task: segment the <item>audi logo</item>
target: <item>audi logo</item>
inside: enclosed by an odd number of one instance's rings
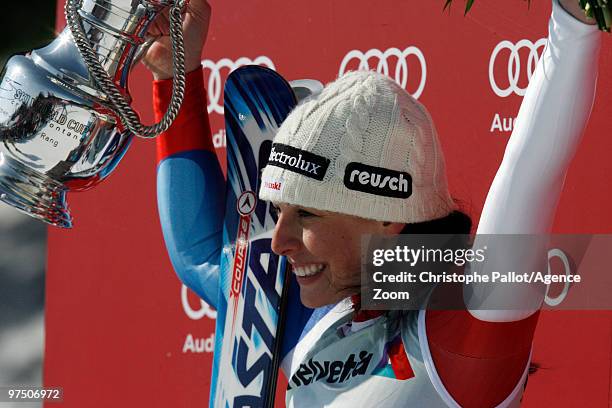
[[[271,69],[275,70],[274,64],[270,58],[266,56],[260,56],[253,59],[243,57],[239,58],[235,61],[225,58],[215,61],[205,59],[201,62],[204,68],[204,76],[208,75],[208,108],[207,106],[208,113],[215,112],[222,115],[224,112],[222,97],[223,91],[223,86],[225,79],[229,73],[242,66],[247,65],[261,65],[266,66]]]
[[[215,320],[217,316],[216,310],[211,307],[203,300],[199,298],[200,304],[200,308],[197,310],[193,309],[190,304],[188,298],[188,288],[183,284],[181,288],[181,302],[183,309],[185,313],[190,319],[195,320],[199,320],[205,317]]]
[[[354,65],[354,61],[358,63],[357,70],[371,70],[370,61],[375,64],[376,71],[392,78],[403,88],[407,88],[410,71],[408,62],[410,56],[414,57],[420,66],[420,80],[417,89],[413,92],[408,91],[413,97],[418,99],[422,93],[425,87],[427,71],[425,58],[421,50],[414,46],[410,46],[402,50],[395,48],[390,48],[384,51],[377,49],[371,49],[365,52],[358,50],[352,50],[347,53],[340,64],[339,76],[342,76],[346,71],[350,70],[349,66]],[[390,66],[395,62],[395,68],[391,70],[393,75],[390,75]]]
[[[548,275],[552,275],[550,260],[556,257],[559,258],[563,265],[564,269],[564,273],[568,276],[572,274],[570,263],[566,254],[562,250],[557,248],[553,248],[548,251]],[[566,281],[560,294],[554,298],[549,296],[550,285],[546,286],[545,297],[545,303],[550,306],[555,307],[562,303],[568,295],[570,287],[570,283]]]
[[[519,86],[519,79],[521,72],[522,66],[526,66],[526,72],[528,80],[530,80],[537,65],[540,55],[539,50],[546,46],[546,39],[542,38],[535,42],[525,39],[520,40],[515,44],[506,40],[500,42],[494,49],[491,55],[489,63],[489,77],[491,86],[496,95],[502,97],[506,97],[514,93],[521,96],[524,96],[526,89]],[[510,54],[507,63],[507,71],[508,86],[502,90],[495,78],[495,69],[498,57],[501,52],[507,49]],[[525,47],[529,52],[526,65],[522,65],[519,51]]]

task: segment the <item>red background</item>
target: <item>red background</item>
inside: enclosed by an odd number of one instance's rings
[[[46,296],[46,342],[44,384],[64,387],[64,407],[148,406],[153,407],[207,406],[211,353],[182,353],[187,334],[206,339],[214,332],[214,321],[207,317],[192,321],[181,304],[181,284],[175,276],[164,248],[156,209],[154,141],[136,140],[116,172],[96,189],[68,196],[76,226],[70,231],[50,228]],[[267,56],[286,79],[313,78],[326,82],[336,77],[343,58],[350,50],[361,50],[417,47],[426,59],[426,84],[420,99],[431,111],[445,151],[452,193],[476,222],[510,133],[490,130],[494,116],[515,117],[521,96],[498,97],[491,88],[488,71],[492,51],[500,41],[537,40],[546,36],[550,1],[527,2],[514,0],[478,0],[466,18],[462,11],[464,2],[456,0],[451,13],[442,13],[443,0],[413,1],[398,0],[377,2],[351,0],[292,2],[276,0],[228,1],[212,0],[213,18],[203,58],[215,62]],[[612,314],[605,312],[573,312],[547,311],[539,322],[534,349],[534,361],[542,367],[529,380],[523,406],[602,407],[611,403]],[[610,122],[612,115],[612,37],[604,37],[597,96],[585,138],[569,171],[554,230],[565,233],[612,233],[612,193],[606,181],[612,174]],[[130,79],[136,107],[146,122],[152,122],[150,75],[139,65]],[[507,85],[508,50],[496,59],[495,78],[499,86]],[[414,91],[423,73],[414,57],[409,57],[408,91]],[[521,87],[526,85],[527,50],[521,50]],[[222,115],[211,113],[213,135],[223,128]],[[191,309],[200,310],[199,299],[190,295]],[[62,0],[58,6],[58,27],[63,27]],[[227,78],[228,69],[222,69],[221,80]]]

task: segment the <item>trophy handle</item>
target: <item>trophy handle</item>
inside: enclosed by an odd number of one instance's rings
[[[168,129],[178,114],[184,96],[185,82],[185,69],[184,60],[185,56],[181,13],[188,0],[173,0],[169,10],[170,20],[170,32],[173,56],[173,71],[174,75],[171,101],[161,121],[153,125],[147,126],[141,123],[137,113],[132,108],[129,101],[117,87],[110,76],[102,66],[83,29],[78,13],[83,0],[67,0],[65,6],[66,19],[73,36],[77,48],[90,74],[102,91],[109,99],[123,124],[132,132],[139,137],[148,138],[154,137]],[[140,48],[141,55],[146,48]]]

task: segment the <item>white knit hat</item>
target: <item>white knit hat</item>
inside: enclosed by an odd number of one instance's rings
[[[347,214],[382,221],[413,223],[444,217],[454,210],[455,206],[448,191],[443,155],[431,117],[423,105],[416,100],[390,78],[372,71],[358,71],[349,73],[327,85],[319,95],[295,108],[283,123],[274,139],[270,158],[263,172],[259,197],[264,200]]]

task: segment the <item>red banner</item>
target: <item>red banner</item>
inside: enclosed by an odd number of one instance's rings
[[[347,70],[368,67],[386,72],[430,108],[445,152],[451,192],[477,222],[489,186],[502,157],[525,87],[546,38],[550,1],[510,1],[477,1],[469,15],[463,16],[463,2],[456,2],[450,14],[442,11],[443,1],[387,1],[374,3],[358,0],[291,2],[277,0],[215,1],[209,37],[203,56],[213,136],[221,158],[224,154],[223,83],[229,72],[240,65],[254,63],[272,67],[288,79],[314,78],[326,83]],[[70,231],[49,228],[44,384],[64,388],[64,405],[68,407],[143,406],[152,407],[191,407],[207,405],[214,336],[214,311],[183,287],[171,268],[164,246],[156,209],[154,141],[136,140],[113,175],[93,190],[68,196],[76,227]],[[605,407],[611,402],[610,370],[612,335],[612,313],[603,312],[545,312],[537,329],[533,361],[540,368],[530,376],[523,404],[528,407]],[[605,156],[612,148],[609,119],[612,115],[612,36],[603,41],[597,97],[584,140],[570,170],[556,218],[555,232],[578,233],[603,233],[612,231],[612,191],[605,182],[612,174],[612,161]],[[131,77],[131,92],[145,122],[152,122],[150,75],[139,65]],[[58,16],[62,13],[63,1],[59,1]],[[59,18],[58,27],[64,27],[63,18]]]

